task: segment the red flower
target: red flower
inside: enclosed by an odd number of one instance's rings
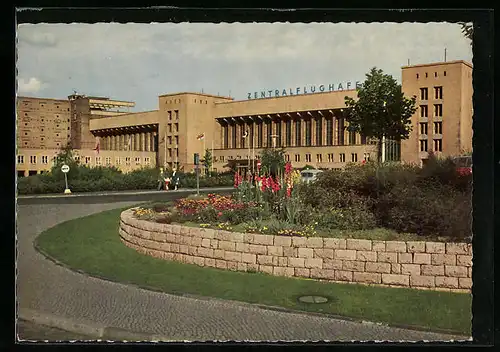
[[[292,166],[290,162],[287,162],[285,165],[285,174],[290,174],[292,170]]]
[[[223,213],[222,212],[218,212],[218,215],[219,217],[223,215]]]

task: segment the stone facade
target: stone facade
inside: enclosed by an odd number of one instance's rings
[[[470,292],[472,284],[472,245],[464,243],[447,243],[384,241],[358,240],[353,239],[307,238],[235,233],[210,229],[194,228],[139,220],[134,217],[132,210],[122,211],[119,231],[122,243],[144,254],[163,259],[229,270],[260,272],[280,276],[308,278],[337,282],[462,292]]]

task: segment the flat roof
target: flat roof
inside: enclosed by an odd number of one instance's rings
[[[192,92],[179,92],[177,93],[172,93],[159,95],[159,97],[171,96],[187,94],[205,96],[210,97],[227,99],[234,100],[234,98],[225,96],[209,94],[204,93]]]
[[[473,67],[472,63],[462,60],[455,60],[453,61],[439,62],[422,64],[412,65],[408,65],[402,66],[402,70],[403,69],[418,67],[427,67],[443,65],[447,65],[456,64],[460,63],[470,67],[471,68]]]
[[[41,100],[46,100],[62,102],[68,102],[68,103],[70,102],[66,99],[47,98],[33,97],[21,96],[17,96],[17,99],[24,99]]]

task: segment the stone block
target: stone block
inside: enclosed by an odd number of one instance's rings
[[[253,237],[252,243],[258,245],[267,245],[265,246],[271,245],[272,247],[274,240],[273,236],[267,235],[258,234],[254,234]]]
[[[277,246],[287,247],[291,247],[292,243],[292,239],[290,237],[284,236],[274,236],[274,245]]]
[[[407,247],[406,242],[398,241],[387,241],[386,244],[386,251],[388,252],[392,252],[403,253],[407,252]]]
[[[225,260],[229,261],[242,262],[242,254],[241,252],[225,251]]]
[[[322,268],[323,260],[322,258],[305,258],[305,267],[308,268]]]
[[[216,259],[223,259],[221,260],[225,259],[225,251],[220,249],[214,249],[214,253],[213,257]]]
[[[214,253],[214,249],[209,248],[199,247],[197,253],[198,257],[199,256],[210,258],[213,258]]]
[[[462,266],[457,266],[449,265],[445,265],[445,276],[452,277],[459,277],[466,278],[468,273],[467,268],[468,267]]]
[[[227,269],[227,262],[224,260],[222,260],[216,259],[216,268],[223,269]]]
[[[431,254],[431,264],[434,265],[456,265],[456,255],[452,254]]]
[[[398,253],[394,252],[377,252],[377,261],[383,263],[398,263]]]
[[[468,278],[459,278],[459,288],[466,289],[471,289],[472,287],[472,279]]]
[[[421,269],[419,264],[401,264],[401,274],[406,274],[413,275],[418,276],[416,275],[421,275]]]
[[[167,233],[180,234],[181,230],[181,225],[167,224],[163,224],[168,226],[168,230],[166,231]]]
[[[382,274],[382,282],[383,284],[392,285],[405,286],[409,286],[409,275],[391,274]]]
[[[300,237],[294,236],[292,237],[291,238],[292,242],[292,246],[295,247],[306,247],[307,239],[304,237]]]
[[[173,243],[171,243],[170,250],[173,253],[178,253],[179,251],[179,244]]]
[[[414,253],[413,256],[413,263],[416,264],[421,264],[430,265],[431,263],[431,254],[427,253]]]
[[[216,266],[215,259],[211,258],[205,258],[205,266],[210,267],[211,267],[215,268]]]
[[[237,270],[240,271],[246,272],[247,270],[247,264],[245,263],[237,263]]]
[[[305,258],[297,258],[292,257],[288,258],[288,266],[297,268],[301,268],[305,267]]]
[[[249,244],[245,243],[236,243],[235,251],[236,250],[238,252],[249,252]]]
[[[185,234],[189,237],[198,236],[199,238],[200,234],[200,230],[202,229],[198,228],[190,228],[188,232]]]
[[[468,267],[472,266],[472,256],[470,255],[457,255],[456,257],[456,261],[457,265],[461,266],[465,266]]]
[[[283,276],[290,277],[294,276],[294,268],[284,267],[276,266],[274,267],[273,268],[273,275],[279,276]]]
[[[179,235],[188,236],[189,236],[190,230],[191,228],[187,226],[182,226],[180,230],[180,231]]]
[[[227,264],[227,269],[233,271],[237,271],[238,269],[238,262],[230,261],[228,261]]]
[[[323,248],[323,238],[317,237],[306,238],[306,246],[309,248]]]
[[[192,255],[185,255],[184,258],[184,262],[187,264],[194,264],[194,256]]]
[[[414,275],[410,275],[410,286],[413,287],[424,287],[431,288],[435,287],[435,278],[436,277],[432,276]]]
[[[346,249],[346,239],[326,238],[324,238],[324,248],[339,249]]]
[[[365,266],[365,270],[366,272],[379,273],[387,273],[387,274],[391,272],[391,263],[386,263],[376,262],[378,263],[372,262],[366,262]]]
[[[219,247],[219,243],[220,241],[216,239],[211,239],[210,242],[210,248],[214,249],[218,249]]]
[[[188,249],[188,254],[194,256],[198,255],[197,254],[197,249],[198,247],[193,246],[189,246]]]
[[[286,257],[297,257],[298,255],[298,248],[292,247],[284,247],[283,250],[283,255]]]
[[[189,254],[189,246],[187,245],[179,245],[179,252],[183,254]]]
[[[191,240],[190,244],[191,246],[200,247],[202,244],[203,239],[200,237],[192,237]]]
[[[375,252],[384,252],[386,249],[386,241],[381,241],[373,240],[372,243],[372,251]]]
[[[180,238],[180,235],[173,234],[167,233],[166,236],[165,241],[171,243],[177,243],[177,238]]]
[[[335,270],[331,269],[324,269],[312,268],[314,269],[310,269],[310,277],[313,278],[318,279],[322,279],[335,280]]]
[[[456,277],[436,276],[435,281],[436,283],[436,287],[445,288],[450,288],[454,289],[459,287],[458,284],[458,278]]]
[[[231,235],[230,241],[238,243],[243,243],[244,241],[244,234],[242,233],[232,232],[232,237]]]
[[[219,249],[221,249],[231,251],[236,251],[236,243],[230,241],[220,240],[218,245]]]
[[[245,263],[254,264],[256,264],[256,254],[248,253],[241,253],[241,261]]]
[[[408,241],[407,244],[407,252],[412,253],[425,253],[426,251],[426,243],[421,241]]]
[[[158,242],[165,242],[166,238],[166,234],[165,233],[155,232],[151,232],[152,236],[151,236],[152,238],[151,239]]]
[[[390,264],[391,266],[391,272],[389,273],[394,274],[401,274],[401,265],[403,264],[396,263],[392,263]]]
[[[200,257],[196,256],[193,258],[194,264],[201,266],[204,266],[205,262],[205,258],[204,257]]]
[[[161,243],[159,246],[159,250],[166,252],[169,252],[170,250],[171,244],[169,243]]]
[[[210,243],[211,245],[210,239],[203,238],[201,243],[201,247],[208,248],[210,248]]]
[[[288,267],[286,266],[288,266],[288,262],[289,258],[285,257],[278,257],[278,266]]]
[[[379,273],[370,273],[358,272],[354,272],[353,275],[353,281],[356,282],[367,283],[380,284],[381,282],[381,274]]]
[[[365,262],[363,261],[354,261],[344,260],[343,263],[342,270],[348,271],[352,271],[363,272],[365,269]]]
[[[255,235],[251,234],[245,233],[243,237],[243,243],[252,244],[253,244],[253,236]]]
[[[342,270],[343,260],[335,259],[323,259],[323,268],[326,269],[333,269]]]
[[[300,268],[294,268],[294,276],[301,277],[310,277],[310,269]]]
[[[249,252],[252,253],[257,254],[261,254],[266,255],[267,253],[267,246],[263,245],[256,245],[250,244],[249,247]]]
[[[172,261],[174,260],[174,253],[170,253],[164,252],[162,256],[162,259]],[[201,260],[201,264],[198,265],[202,266],[204,265],[204,258],[199,258],[203,260]],[[198,257],[193,257],[194,261],[196,261],[196,258]],[[193,264],[197,264],[196,262]]]
[[[357,251],[356,256],[356,260],[361,261],[365,261],[376,262],[377,260],[377,253],[372,251]]]
[[[454,254],[467,255],[469,254],[468,247],[466,243],[446,243],[446,254]]]
[[[226,241],[230,242],[232,238],[232,232],[223,230],[217,230],[214,238],[221,241]]]
[[[473,248],[471,243],[469,243],[466,245],[467,249],[467,251],[468,253],[466,254],[472,256],[473,254]]]
[[[247,272],[258,272],[259,270],[259,265],[255,263],[247,263]]]
[[[356,250],[352,250],[344,249],[346,250],[340,249],[335,249],[334,254],[334,259],[349,260],[355,260],[356,258]]]
[[[437,242],[426,242],[426,253],[435,254],[445,254],[446,250],[445,249],[445,243]]]
[[[332,249],[328,249],[316,248],[318,249],[314,249],[314,255],[313,253],[314,258],[333,259],[334,255],[334,250]]]
[[[428,276],[444,276],[445,272],[444,271],[444,265],[421,265],[421,275]]]
[[[279,256],[283,256],[283,247],[279,246],[274,246],[274,245],[272,246],[267,246],[267,254],[270,255]]]
[[[313,258],[313,249],[311,248],[298,248],[298,257],[307,258]]]
[[[273,265],[273,256],[265,255],[258,255],[257,258],[257,263],[263,265]]]
[[[352,282],[353,280],[353,272],[351,271],[335,270],[335,280],[341,281],[345,281]]]
[[[347,239],[346,242],[346,249],[350,249],[362,251],[371,251],[372,249],[372,242],[371,240],[357,239]]]
[[[471,278],[472,278],[472,267],[468,267],[468,277]]]
[[[398,263],[403,264],[409,264],[413,263],[413,254],[411,253],[398,253]]]
[[[272,275],[273,273],[273,266],[265,265],[259,265],[259,269],[257,269],[261,272]]]

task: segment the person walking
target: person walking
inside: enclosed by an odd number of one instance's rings
[[[158,181],[158,185],[157,190],[159,191],[164,189],[165,187],[165,177],[163,168],[160,168],[159,170]]]
[[[179,175],[177,173],[175,168],[173,171],[172,178],[172,182],[174,186],[174,190],[178,190],[179,185],[180,181],[179,179],[180,179]]]

